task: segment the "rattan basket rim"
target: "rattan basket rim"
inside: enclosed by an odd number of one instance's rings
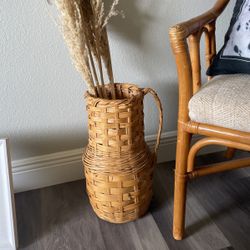
[[[84,98],[93,98],[95,101],[100,102],[114,102],[118,103],[123,102],[130,102],[132,101],[137,97],[132,95],[130,97],[126,97],[117,99],[109,99],[98,97],[96,97],[90,94],[89,91],[86,91],[84,95]],[[123,88],[127,88],[131,87],[135,89],[140,93],[140,91],[143,96],[143,88],[138,87],[136,84],[128,83],[114,83],[116,89],[117,86],[123,86]],[[104,86],[106,89],[111,88],[112,84],[108,83],[110,84],[105,84]]]

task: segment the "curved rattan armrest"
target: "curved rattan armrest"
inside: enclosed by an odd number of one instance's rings
[[[176,40],[181,40],[186,38],[190,35],[198,31],[207,24],[212,22],[216,20],[218,17],[223,11],[229,2],[231,0],[217,0],[217,1],[213,7],[208,11],[201,15],[189,20],[185,22],[180,23],[170,28],[169,32],[170,38],[171,41]]]
[[[200,43],[200,33],[206,25],[207,34],[206,45],[206,51],[207,65],[210,64],[213,57],[216,53],[215,34],[215,22],[217,18],[223,11],[229,2],[231,0],[218,0],[215,4],[210,10],[199,16],[190,20],[176,25],[171,28],[169,32],[170,40],[172,48],[175,58],[177,68],[179,88],[179,113],[178,118],[179,122],[185,122],[189,121],[188,110],[188,103],[193,94],[198,91],[201,84],[200,52],[199,41]],[[188,47],[187,39],[190,35],[192,39],[189,41],[189,45]]]

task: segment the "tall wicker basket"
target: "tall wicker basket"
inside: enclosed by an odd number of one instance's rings
[[[113,100],[104,99],[93,97],[88,93],[86,93],[88,117],[89,141],[87,148],[83,156],[83,162],[85,171],[87,192],[89,197],[90,202],[95,212],[100,218],[113,223],[123,223],[134,220],[143,215],[148,210],[152,195],[152,185],[153,169],[156,162],[156,156],[159,144],[162,127],[162,107],[159,99],[156,93],[150,88],[143,89],[131,84],[116,84],[117,99]],[[157,140],[153,153],[151,152],[146,143],[144,137],[144,125],[143,98],[147,93],[151,93],[156,101],[159,111],[159,126]],[[106,89],[111,93],[111,86],[106,84]]]

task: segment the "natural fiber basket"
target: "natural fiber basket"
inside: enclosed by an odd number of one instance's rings
[[[115,223],[122,223],[134,220],[143,215],[148,210],[152,195],[152,188],[153,168],[156,161],[156,155],[159,145],[162,126],[162,109],[160,101],[156,93],[150,88],[143,89],[131,84],[116,84],[117,100],[111,100],[93,97],[88,93],[86,94],[88,117],[89,141],[87,148],[83,156],[83,162],[85,171],[87,191],[91,205],[98,216],[103,219]],[[147,93],[151,93],[155,99],[159,110],[159,127],[156,145],[152,153],[146,143],[144,137],[144,125],[143,98]],[[106,85],[107,92],[110,93],[111,89],[110,85]]]

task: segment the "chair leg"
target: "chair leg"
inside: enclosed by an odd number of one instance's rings
[[[174,200],[174,207],[173,230],[173,236],[176,240],[180,240],[184,237],[185,219],[186,196],[187,177],[186,172],[187,174],[187,160],[190,144],[191,135],[189,133],[182,131],[178,131],[178,138],[177,147],[176,162],[175,177]]]

